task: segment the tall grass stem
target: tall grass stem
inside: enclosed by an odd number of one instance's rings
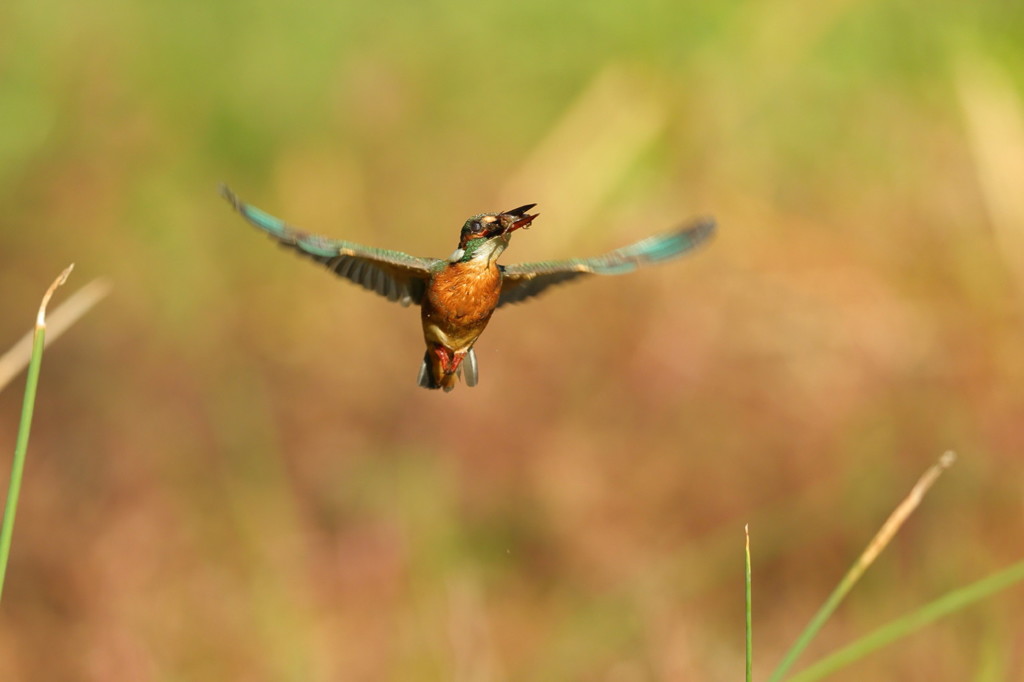
[[[72,264],[62,272],[45,293],[41,302],[37,316],[31,357],[28,372],[9,486],[0,533],[0,598],[2,596],[9,556],[17,506],[23,474],[40,368],[44,348],[46,326],[45,317],[47,305],[56,288],[64,283],[74,266]]]
[[[752,682],[752,576],[750,546],[749,525],[744,525],[745,539],[745,639],[746,661],[746,682]]]
[[[944,470],[951,466],[955,459],[955,453],[948,451],[939,460],[923,474],[907,496],[894,510],[844,577],[809,623],[796,642],[786,654],[769,679],[769,682],[778,682],[784,678],[789,669],[817,634],[842,601],[899,530],[920,503],[924,496]]]
[[[911,634],[940,618],[962,609],[1024,580],[1024,560],[976,582],[952,591],[918,609],[883,626],[817,662],[790,678],[786,682],[810,682],[818,680],[903,637]]]
[[[70,296],[51,313],[47,313],[45,347],[47,347],[97,303],[110,293],[112,286],[107,278],[97,278],[82,287]],[[0,392],[4,389],[30,361],[36,333],[32,330],[0,356]]]

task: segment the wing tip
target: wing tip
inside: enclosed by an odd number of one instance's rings
[[[229,187],[226,182],[221,182],[218,187],[218,192],[222,198],[223,198],[237,210],[241,210],[242,203],[235,193]]]
[[[282,220],[254,206],[248,204],[241,200],[230,188],[226,183],[220,183],[219,188],[219,193],[247,222],[272,236],[285,245],[294,246],[310,235],[290,227]]]
[[[686,234],[690,235],[695,245],[704,241],[713,236],[717,231],[718,225],[716,219],[712,216],[700,216],[693,220],[685,231]]]
[[[712,216],[702,216],[687,222],[684,227],[655,240],[645,249],[647,257],[654,261],[659,261],[671,259],[681,255],[708,242],[717,233],[717,222]]]

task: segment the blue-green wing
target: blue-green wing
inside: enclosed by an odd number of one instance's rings
[[[715,221],[710,218],[701,218],[672,233],[650,237],[641,241],[600,256],[584,259],[517,264],[503,268],[503,284],[498,306],[520,302],[538,295],[551,286],[570,281],[582,276],[594,274],[615,275],[631,272],[642,266],[672,259],[692,249],[708,239],[715,231]]]
[[[401,252],[371,248],[350,242],[330,239],[296,230],[279,219],[243,202],[227,186],[222,186],[221,194],[248,222],[277,239],[281,244],[317,261],[340,276],[403,305],[421,303],[430,275],[430,269],[439,263],[438,259],[420,258]]]

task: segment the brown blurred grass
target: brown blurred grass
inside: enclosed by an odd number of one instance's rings
[[[809,651],[807,661],[937,594],[1019,558],[1023,364],[1017,267],[1001,236],[1015,229],[991,192],[1006,184],[994,120],[1013,123],[1021,98],[1021,11],[1005,4],[828,3],[724,3],[696,6],[429,3],[400,10],[339,5],[104,3],[88,10],[19,0],[0,9],[0,108],[8,113],[1,131],[0,347],[15,341],[32,319],[32,295],[58,265],[75,260],[83,278],[109,275],[116,292],[49,355],[39,403],[0,632],[0,679],[737,679],[742,669],[742,560],[736,532],[748,520],[758,528],[757,668],[770,669],[912,477],[940,450],[957,449],[962,461]],[[479,344],[481,386],[439,397],[414,386],[422,344],[414,314],[374,298],[277,249],[239,222],[215,194],[224,179],[260,206],[308,230],[425,255],[447,255],[465,215],[535,200],[544,216],[505,255],[506,262],[600,252],[706,212],[722,225],[714,246],[689,260],[623,279],[586,282],[497,315]],[[848,679],[967,679],[977,671],[1018,669],[1020,591],[936,627],[849,670]],[[0,442],[14,443],[18,397],[0,393]]]

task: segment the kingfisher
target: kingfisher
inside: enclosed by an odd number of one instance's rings
[[[426,349],[418,377],[419,387],[451,391],[461,376],[470,388],[478,383],[478,366],[474,346],[497,308],[536,297],[550,287],[592,274],[615,275],[631,272],[644,265],[662,262],[683,254],[707,240],[715,232],[715,221],[710,218],[695,219],[674,231],[651,237],[597,257],[527,263],[504,266],[497,263],[515,231],[529,228],[539,214],[529,212],[537,204],[528,204],[507,211],[474,215],[462,225],[457,247],[447,259],[416,257],[402,252],[373,248],[304,232],[265,212],[241,201],[227,186],[221,186],[221,194],[249,223],[272,236],[282,245],[316,261],[338,275],[402,305],[419,304]]]

